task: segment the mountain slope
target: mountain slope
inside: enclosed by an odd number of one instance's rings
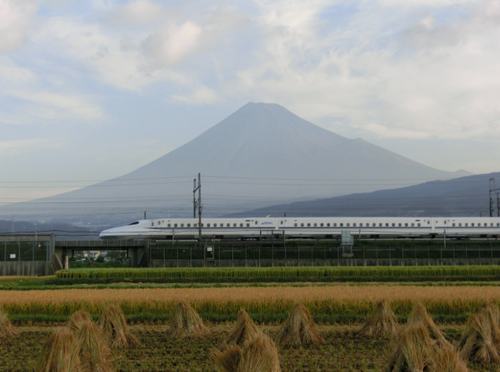
[[[455,216],[489,216],[489,178],[495,178],[500,179],[500,173],[491,173],[464,177],[443,181],[434,181],[412,186],[397,189],[383,190],[367,193],[354,194],[330,198],[276,205],[231,215],[235,217],[242,216],[251,216],[255,217],[268,216],[281,216],[285,213],[289,216],[357,216],[361,217],[368,216]],[[493,195],[495,210],[493,215],[497,216],[497,194]]]
[[[35,212],[28,206],[36,203],[39,212],[46,217],[68,216],[107,216],[112,219],[138,218],[145,209],[151,213],[187,216],[192,215],[192,198],[193,178],[201,171],[204,210],[206,215],[218,215],[277,203],[362,192],[420,183],[429,180],[454,178],[460,173],[444,172],[415,162],[360,139],[351,140],[314,125],[276,104],[248,103],[233,114],[188,143],[150,163],[124,176],[67,193],[23,204],[22,210],[29,214]],[[0,215],[22,214],[21,209],[14,205],[0,210]]]

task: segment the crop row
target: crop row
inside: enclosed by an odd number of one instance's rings
[[[98,269],[77,269],[61,270],[56,273],[56,277],[60,279],[96,279],[119,278],[219,278],[223,279],[228,278],[305,278],[309,277],[320,278],[336,278],[385,277],[404,278],[427,277],[500,277],[500,266],[418,266],[412,267],[404,266],[384,267],[380,266],[374,267],[330,267],[271,267],[261,268],[257,267],[245,268],[150,268],[144,269],[140,268]]]
[[[94,314],[101,313],[103,308],[109,303],[118,303],[126,315],[142,314],[146,313],[156,315],[170,313],[178,301],[187,301],[200,313],[234,316],[242,307],[255,314],[280,314],[288,312],[296,301],[304,303],[315,317],[333,318],[343,314],[354,316],[365,316],[372,313],[380,300],[387,299],[398,316],[408,315],[416,299],[423,302],[431,314],[442,316],[461,316],[478,311],[486,301],[500,303],[500,293],[496,287],[440,287],[386,286],[376,287],[336,286],[334,287],[312,287],[210,288],[112,289],[21,291],[3,291],[0,304],[10,315],[40,315],[67,316],[78,310],[82,309]]]

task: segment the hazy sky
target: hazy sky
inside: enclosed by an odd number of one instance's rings
[[[500,1],[403,0],[359,1],[285,0],[203,1],[9,0],[0,0],[0,204],[53,194],[125,174],[184,144],[250,101],[278,103],[307,120],[349,138],[359,137],[427,165],[449,171],[464,169],[477,173],[499,171],[500,144]]]

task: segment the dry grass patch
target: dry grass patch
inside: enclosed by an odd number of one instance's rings
[[[179,302],[175,308],[171,319],[169,323],[170,327],[169,336],[180,338],[199,338],[210,335],[210,330],[204,325],[202,320],[194,309],[186,302]]]
[[[83,372],[79,355],[79,345],[70,329],[65,327],[58,327],[50,336],[43,346],[42,353],[35,368],[35,372]]]
[[[248,314],[244,309],[240,309],[235,326],[233,328],[226,339],[226,344],[235,344],[241,346],[251,337],[261,332],[260,331]]]
[[[104,310],[99,320],[99,324],[111,346],[118,348],[126,348],[140,345],[139,340],[129,330],[127,326],[126,319],[120,307],[116,305],[109,305]]]
[[[397,317],[393,313],[387,300],[382,300],[378,305],[374,313],[369,317],[364,325],[360,330],[360,334],[370,336],[374,335],[375,336],[389,337],[397,335],[401,328],[398,321]]]
[[[279,361],[279,356],[274,342],[267,336],[259,332],[246,341],[242,347],[236,345],[226,346],[226,349],[222,351],[215,351],[214,358],[220,370],[224,372],[281,372]]]
[[[308,309],[302,304],[296,303],[292,309],[287,319],[282,326],[276,336],[276,342],[288,345],[292,345],[313,344],[317,345],[324,344],[325,342],[324,338],[320,335],[312,318]]]

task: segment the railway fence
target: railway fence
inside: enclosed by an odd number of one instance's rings
[[[304,241],[278,245],[262,244],[252,244],[241,242],[210,242],[201,247],[195,244],[178,243],[158,243],[150,245],[150,267],[186,267],[219,266],[223,267],[234,266],[313,266],[336,265],[437,265],[500,264],[500,242],[496,241],[475,243],[471,242],[459,242],[445,245],[431,244],[419,241],[414,244],[390,242],[385,245],[381,242],[360,242],[348,251],[331,242],[309,242]]]

